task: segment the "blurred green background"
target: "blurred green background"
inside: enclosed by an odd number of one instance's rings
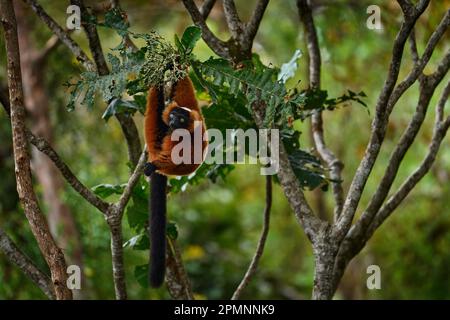
[[[335,297],[341,299],[450,299],[450,150],[447,136],[432,170],[391,217],[376,233],[362,253],[350,264]],[[325,114],[326,134],[330,146],[344,162],[344,189],[348,187],[367,143],[374,105],[386,74],[394,37],[400,23],[401,13],[395,1],[320,1],[315,13],[322,56],[322,86],[333,98],[349,90],[366,92],[370,113],[358,105],[343,107]],[[264,181],[256,165],[239,165],[227,178],[214,184],[206,181],[169,198],[169,219],[177,223],[179,230],[179,244],[197,299],[226,299],[230,297],[246,270],[254,252],[261,228],[264,205]],[[66,109],[68,95],[63,83],[79,74],[79,68],[69,51],[62,45],[52,52],[46,67],[42,71],[50,101],[49,106],[55,148],[80,179],[89,187],[103,183],[118,184],[125,183],[128,175],[126,146],[118,123],[112,119],[106,123],[101,118],[105,105],[99,102],[92,111],[80,106],[70,113]],[[270,233],[258,273],[241,297],[251,299],[310,299],[313,275],[313,259],[310,245],[298,224],[279,186],[275,184]],[[103,216],[66,185],[59,196],[69,207],[80,235],[85,277],[81,296],[90,299],[114,299],[109,234]],[[253,47],[265,63],[278,66],[288,61],[297,48],[307,52],[294,0],[271,0]],[[14,168],[9,120],[0,110],[0,225],[42,269],[46,268],[19,204],[15,189]],[[177,0],[124,1],[120,2],[128,15],[133,31],[144,32],[155,30],[172,41],[174,34],[181,34],[191,21],[182,4]],[[416,106],[418,89],[415,85],[407,93],[394,110],[385,143],[359,208],[361,210],[377,187],[390,153]],[[21,272],[0,254],[0,299],[41,299],[46,297]],[[165,289],[153,290],[141,287],[134,276],[134,268],[147,262],[148,252],[125,248],[125,258],[129,298],[133,299],[170,298]],[[416,141],[405,158],[394,187],[398,187],[403,180],[420,163],[430,138],[435,111],[431,110]],[[419,22],[416,31],[420,53],[434,28],[450,5],[450,1],[433,1]],[[47,28],[27,9],[27,18],[32,26],[32,38],[40,48],[51,35]],[[366,7],[374,3],[381,7],[383,31],[366,29]],[[67,2],[46,0],[39,3],[61,24],[65,24]],[[382,290],[366,289],[366,267],[372,264],[380,265],[382,275]],[[224,39],[228,37],[221,6],[218,2],[207,23]],[[307,54],[299,59],[299,71],[289,85],[304,88],[307,84]],[[318,208],[317,199],[323,199],[327,215],[333,213],[330,192],[325,192],[323,197],[308,191],[307,196],[314,208]],[[100,30],[104,52],[118,45],[119,39],[111,30]],[[242,19],[247,21],[255,5],[255,0],[236,1]],[[429,72],[449,46],[448,36],[433,54]],[[0,36],[0,82],[6,82],[4,42]],[[309,123],[305,121],[302,125],[301,144],[306,148],[311,147]],[[203,60],[213,54],[203,42],[194,53]],[[412,62],[406,49],[401,78],[409,71]],[[73,32],[73,38],[87,49],[84,32]],[[124,238],[128,241],[133,235],[124,217]],[[42,199],[43,187],[36,183],[36,190]],[[135,119],[142,130],[142,115],[136,115]],[[73,252],[73,247],[62,248],[70,256]],[[448,75],[437,91],[448,81]]]

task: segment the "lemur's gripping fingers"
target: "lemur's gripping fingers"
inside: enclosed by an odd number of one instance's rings
[[[148,177],[150,177],[156,170],[157,169],[155,165],[149,162],[147,162],[144,166],[144,174]]]

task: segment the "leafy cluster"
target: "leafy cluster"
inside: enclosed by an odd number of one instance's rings
[[[73,110],[77,101],[91,109],[94,105],[96,96],[100,95],[103,101],[108,102],[108,107],[103,117],[106,120],[118,113],[134,114],[137,110],[143,113],[145,106],[145,96],[137,94],[147,91],[150,86],[157,86],[167,82],[174,82],[187,75],[187,69],[188,63],[185,56],[179,54],[179,50],[158,34],[154,32],[143,34],[134,33],[128,30],[129,25],[119,9],[112,9],[105,14],[105,22],[97,22],[93,16],[87,23],[95,23],[99,26],[114,29],[122,38],[122,42],[107,55],[107,60],[111,70],[108,75],[101,75],[93,71],[82,72],[78,81],[67,83],[71,93],[68,109]],[[139,39],[145,42],[144,46],[137,48],[131,44],[129,39]],[[121,97],[125,95],[134,96],[134,100],[125,100]],[[187,42],[183,38],[180,42]]]

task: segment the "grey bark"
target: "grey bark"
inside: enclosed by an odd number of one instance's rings
[[[65,258],[61,250],[56,244],[51,234],[44,216],[39,206],[36,195],[33,188],[30,166],[30,156],[28,152],[28,144],[25,126],[25,113],[19,50],[16,19],[12,2],[7,0],[0,0],[0,18],[3,25],[7,56],[7,62],[9,93],[9,98],[11,106],[11,124],[13,136],[13,142],[17,187],[20,201],[24,209],[25,214],[30,224],[31,229],[38,243],[40,249],[50,269],[57,299],[72,299],[72,292],[67,288],[66,283],[67,279]]]

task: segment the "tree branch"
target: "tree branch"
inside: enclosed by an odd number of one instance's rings
[[[117,114],[116,117],[118,120],[127,143],[129,158],[134,167],[137,163],[142,149],[137,128],[132,118],[123,114]],[[97,30],[96,25],[88,22],[84,21],[83,26],[88,39],[89,44],[99,75],[103,76],[110,73],[108,66],[106,62],[101,44]],[[83,0],[71,0],[72,3],[80,7],[82,18],[82,20],[89,16],[89,14]]]
[[[184,267],[183,264],[180,252],[177,245],[176,241],[168,237],[167,238],[168,244],[166,254],[167,262],[166,260],[167,266],[166,282],[169,293],[172,297],[177,300],[194,300],[194,297],[189,279]]]
[[[416,137],[425,119],[427,110],[437,84],[431,85],[425,85],[421,84],[421,88],[419,100],[416,110],[408,125],[390,157],[386,171],[375,193],[371,199],[367,208],[363,213],[358,221],[355,225],[353,232],[361,233],[365,233],[368,226],[372,221],[375,215],[380,208],[383,202],[386,198],[397,175],[399,169],[403,159]]]
[[[104,201],[96,195],[88,188],[82,183],[79,180],[73,173],[70,169],[57,153],[44,138],[35,136],[31,131],[27,130],[27,135],[29,142],[35,146],[39,151],[45,154],[50,158],[66,180],[77,193],[79,194],[87,201],[105,215],[107,213],[110,206],[107,202]]]
[[[446,13],[437,27],[431,36],[427,44],[423,54],[421,58],[416,62],[413,68],[404,80],[399,83],[395,88],[389,100],[387,108],[386,117],[388,117],[397,102],[407,89],[409,89],[412,85],[419,77],[422,73],[425,67],[428,63],[433,53],[435,48],[444,34],[448,28],[450,24],[450,10],[446,12]],[[414,49],[414,43],[412,50],[417,52],[417,48]],[[410,40],[415,35],[411,33]],[[385,119],[386,122],[389,119]]]
[[[305,197],[298,180],[293,171],[286,151],[282,142],[279,140],[279,171],[277,174],[285,195],[288,200],[291,207],[297,220],[303,229],[309,240],[314,243],[320,230],[327,228],[328,224],[315,216]],[[265,103],[262,101],[257,101],[252,106],[253,116],[258,127],[258,128],[262,128],[265,114]]]
[[[132,117],[128,115],[122,114],[117,114],[116,117],[119,122],[127,144],[128,156],[133,167],[137,166],[142,149],[138,130],[136,125]]]
[[[112,264],[113,276],[116,299],[119,300],[126,300],[128,296],[127,295],[127,290],[125,278],[125,274],[123,254],[123,244],[122,221],[118,218],[119,214],[121,216],[122,214],[113,209],[109,215],[107,219],[108,225],[110,229],[111,243],[111,248]]]
[[[342,276],[347,265],[351,260],[355,256],[359,253],[376,230],[397,207],[430,169],[434,162],[441,143],[445,136],[450,126],[450,115],[444,120],[442,115],[442,111],[450,93],[450,82],[448,82],[440,98],[436,108],[436,116],[433,134],[427,155],[417,169],[387,201],[368,223],[371,223],[364,229],[360,220],[352,227],[342,243],[340,249],[336,258],[336,262],[334,268],[334,276],[333,283],[335,289],[337,287],[339,280]]]
[[[443,122],[437,122],[435,125],[433,134],[427,155],[417,169],[412,173],[395,193],[390,197],[377,214],[365,235],[365,242],[372,236],[375,231],[390,215],[398,206],[430,169],[435,160],[441,144],[450,126],[450,117]],[[447,99],[448,97],[448,91],[447,93]]]
[[[34,236],[38,243],[40,249],[50,269],[57,299],[72,299],[72,292],[67,288],[66,284],[67,278],[65,258],[60,248],[58,248],[51,234],[46,220],[39,206],[36,195],[33,188],[30,166],[30,157],[28,151],[27,138],[25,128],[25,113],[23,92],[21,75],[19,50],[16,19],[12,2],[7,0],[0,0],[0,15],[3,26],[6,46],[9,93],[11,104],[11,120],[17,189],[20,200]]]
[[[272,203],[272,176],[266,176],[266,202],[264,212],[263,228],[258,243],[256,251],[248,268],[244,277],[235,291],[231,299],[232,300],[238,300],[244,290],[250,282],[256,272],[261,258],[263,253],[269,230],[270,222],[270,214]]]
[[[269,2],[269,0],[259,0],[250,20],[250,21],[246,26],[244,33],[245,31],[245,42],[243,47],[248,49],[251,50],[251,47],[260,25],[260,23],[262,19]]]
[[[133,190],[137,183],[138,183],[139,179],[143,172],[143,168],[147,160],[147,155],[146,146],[144,146],[144,151],[142,151],[140,158],[132,174],[129,179],[125,188],[119,200],[115,205],[117,212],[120,212],[120,215],[123,214],[125,208],[130,199]]]
[[[206,20],[208,17],[216,2],[216,0],[205,0],[199,10],[204,20]]]
[[[109,209],[110,205],[97,196],[78,179],[64,161],[60,157],[58,153],[54,150],[48,141],[41,137],[34,135],[29,129],[25,128],[28,141],[36,147],[41,152],[47,155],[51,159],[62,175],[72,188],[86,200],[101,212],[106,215]],[[9,98],[2,93],[3,90],[0,90],[0,100],[8,116],[10,116],[10,107]]]
[[[388,105],[398,77],[402,59],[404,47],[411,31],[420,15],[423,13],[430,0],[421,0],[417,7],[422,10],[414,10],[413,13],[405,12],[405,18],[394,42],[392,53],[392,57],[387,76],[382,90],[378,98],[375,110],[375,117],[372,123],[372,128],[369,142],[366,148],[364,156],[358,167],[351,184],[343,207],[342,213],[337,222],[333,232],[336,239],[339,243],[344,238],[350,227],[365,185],[374,165],[382,145],[386,131],[388,118]]]
[[[413,60],[415,66],[418,65],[420,57],[418,52],[416,40],[415,31],[413,27],[409,38],[410,46],[410,51],[412,56],[412,60]]]
[[[336,222],[342,210],[344,198],[344,194],[341,182],[342,179],[341,172],[343,168],[343,164],[326,145],[324,136],[322,112],[314,112],[311,120],[314,143],[320,156],[330,169],[330,177],[333,181],[332,186],[333,195],[335,200],[334,219]],[[301,21],[303,23],[309,56],[309,80],[311,89],[320,89],[321,57],[317,34],[312,14],[312,10],[310,5],[307,0],[298,0],[297,5]]]
[[[95,71],[95,66],[92,62],[78,45],[72,39],[66,31],[53,20],[38,3],[34,0],[22,0],[29,5],[32,9],[39,17],[60,40],[70,49],[77,59],[87,70],[91,71]]]
[[[242,23],[237,12],[234,0],[223,0],[223,7],[227,24],[232,36],[234,39],[238,39],[242,36],[243,32],[243,28]]]
[[[215,53],[220,56],[226,58],[230,58],[229,50],[227,44],[223,41],[217,38],[212,32],[207,25],[202,15],[193,0],[183,0],[183,4],[189,13],[195,25],[199,27],[202,31],[202,38]]]
[[[48,298],[52,300],[56,298],[52,282],[50,278],[36,267],[36,265],[21,251],[0,227],[0,251],[2,251],[10,262],[14,264],[41,289]]]
[[[71,4],[78,6],[80,8],[82,24],[86,34],[88,38],[89,46],[91,52],[95,63],[98,74],[102,76],[109,74],[109,70],[108,66],[104,57],[103,51],[98,34],[97,30],[96,25],[88,21],[89,13],[85,5],[83,0],[70,0]]]
[[[450,82],[448,82],[444,90],[443,91],[438,103],[436,110],[436,121],[440,122],[444,122],[444,108],[448,100],[448,99],[450,92]]]
[[[387,112],[391,111],[395,103],[404,91],[408,88],[419,78],[421,91],[419,99],[418,107],[415,114],[396,149],[392,154],[391,159],[397,159],[388,168],[379,187],[386,192],[377,191],[378,195],[382,195],[382,200],[375,206],[373,197],[371,208],[368,207],[357,222],[350,230],[342,243],[336,258],[334,270],[334,287],[336,288],[345,268],[352,258],[360,252],[372,235],[377,227],[385,220],[387,216],[388,208],[392,208],[391,213],[405,197],[394,196],[390,197],[387,203],[380,209],[381,203],[386,198],[388,190],[383,187],[387,185],[391,186],[392,182],[386,184],[390,179],[395,178],[397,162],[402,160],[396,157],[403,157],[404,153],[409,148],[408,141],[418,128],[414,128],[422,121],[422,114],[429,103],[429,97],[447,72],[450,64],[450,52],[449,50],[439,64],[435,72],[428,76],[424,76],[422,72],[429,60],[435,47],[445,31],[448,27],[448,10],[444,17],[432,35],[421,58],[419,60],[414,35],[415,34],[411,34],[410,41],[410,46],[415,63],[413,69],[405,79],[396,88],[390,99]],[[436,131],[437,126],[442,127],[446,126],[445,122],[439,125],[435,125],[435,129],[433,142],[430,147],[430,151],[424,161],[420,169],[410,177],[415,177],[401,187],[403,191],[399,194],[408,193],[406,186],[414,187],[416,183],[412,183],[416,179],[421,179],[420,175],[426,173],[434,160],[439,143],[440,135],[445,134],[440,130]],[[448,84],[436,109],[436,123],[443,120],[443,116],[441,111],[448,97],[447,90]],[[398,201],[394,208],[392,205]],[[384,217],[380,220],[380,215]],[[368,209],[372,210],[370,213]]]
[[[425,119],[429,104],[434,94],[436,88],[442,80],[449,67],[450,63],[448,61],[446,71],[437,73],[438,77],[432,75],[428,76],[421,74],[420,78],[420,90],[419,99],[416,110],[407,127],[401,137],[390,157],[386,171],[380,182],[378,187],[371,199],[367,207],[355,225],[351,230],[352,235],[355,233],[360,234],[364,233],[383,203],[387,196],[396,177],[402,161],[407,152],[414,141]],[[439,114],[439,107],[436,112]]]

